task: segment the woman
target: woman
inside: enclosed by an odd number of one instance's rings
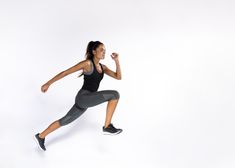
[[[65,116],[55,121],[51,124],[42,132],[35,135],[38,144],[41,149],[46,150],[44,143],[45,143],[45,138],[48,134],[57,129],[72,122],[84,113],[87,109],[87,108],[95,106],[104,102],[108,101],[106,112],[106,116],[105,121],[103,128],[103,132],[106,134],[113,134],[113,135],[121,133],[122,129],[115,128],[111,122],[112,117],[118,102],[120,96],[118,91],[114,90],[109,90],[97,91],[99,87],[100,82],[103,78],[104,73],[118,80],[121,80],[121,71],[118,57],[118,53],[112,53],[111,58],[115,61],[116,65],[116,72],[114,72],[107,67],[106,65],[99,63],[100,59],[104,59],[105,55],[105,48],[104,44],[99,41],[89,41],[86,51],[86,59],[82,61],[68,69],[58,74],[42,86],[41,89],[42,92],[46,92],[51,84],[60,79],[70,74],[83,69],[83,73],[80,76],[84,75],[84,82],[82,88],[78,92],[75,99],[75,103]]]

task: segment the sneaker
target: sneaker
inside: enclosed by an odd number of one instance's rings
[[[45,152],[46,150],[45,145],[44,147],[45,138],[41,138],[39,137],[39,133],[35,135],[35,138],[40,149],[44,150]]]
[[[111,122],[108,126],[108,127],[105,128],[103,125],[103,133],[106,135],[114,135],[118,134],[122,132],[122,129],[118,129],[114,127],[112,123]]]

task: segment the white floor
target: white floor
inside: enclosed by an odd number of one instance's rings
[[[143,168],[235,168],[235,140],[234,129],[235,107],[234,103],[235,97],[235,60],[234,56],[235,32],[235,5],[233,1],[212,1],[208,0],[198,1],[157,1],[153,0],[141,1],[112,1],[108,0],[94,1],[22,1],[0,1],[0,92],[0,168],[28,167],[41,168],[83,167],[110,168],[130,167]],[[46,93],[40,92],[40,86],[60,72],[83,60],[87,43],[91,40],[99,40],[105,44],[107,51],[106,58],[100,62],[107,64],[110,69],[115,70],[115,65],[109,55],[113,52],[119,52],[123,79],[119,81],[105,75],[98,90],[113,89],[118,90],[120,94],[120,100],[113,118],[114,125],[123,129],[123,133],[115,136],[102,135],[102,127],[104,123],[106,103],[90,108],[78,119],[72,123],[55,131],[46,138],[47,152],[40,151],[33,139],[34,134],[43,130],[53,121],[65,115],[73,104],[77,91],[82,87],[83,78],[77,78],[79,72],[70,75],[53,84]]]

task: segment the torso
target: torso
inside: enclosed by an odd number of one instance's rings
[[[103,78],[104,73],[103,70],[101,63],[99,63],[99,67],[95,65],[93,60],[87,60],[88,62],[87,61],[87,65],[83,70],[84,78],[84,82],[82,88],[83,89],[88,90],[92,92],[97,91],[99,87],[100,82]]]

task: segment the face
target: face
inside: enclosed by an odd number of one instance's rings
[[[96,58],[100,59],[104,59],[105,57],[106,48],[105,47],[102,43],[101,46],[100,44],[98,48],[95,49],[97,50],[93,50],[93,53]]]

